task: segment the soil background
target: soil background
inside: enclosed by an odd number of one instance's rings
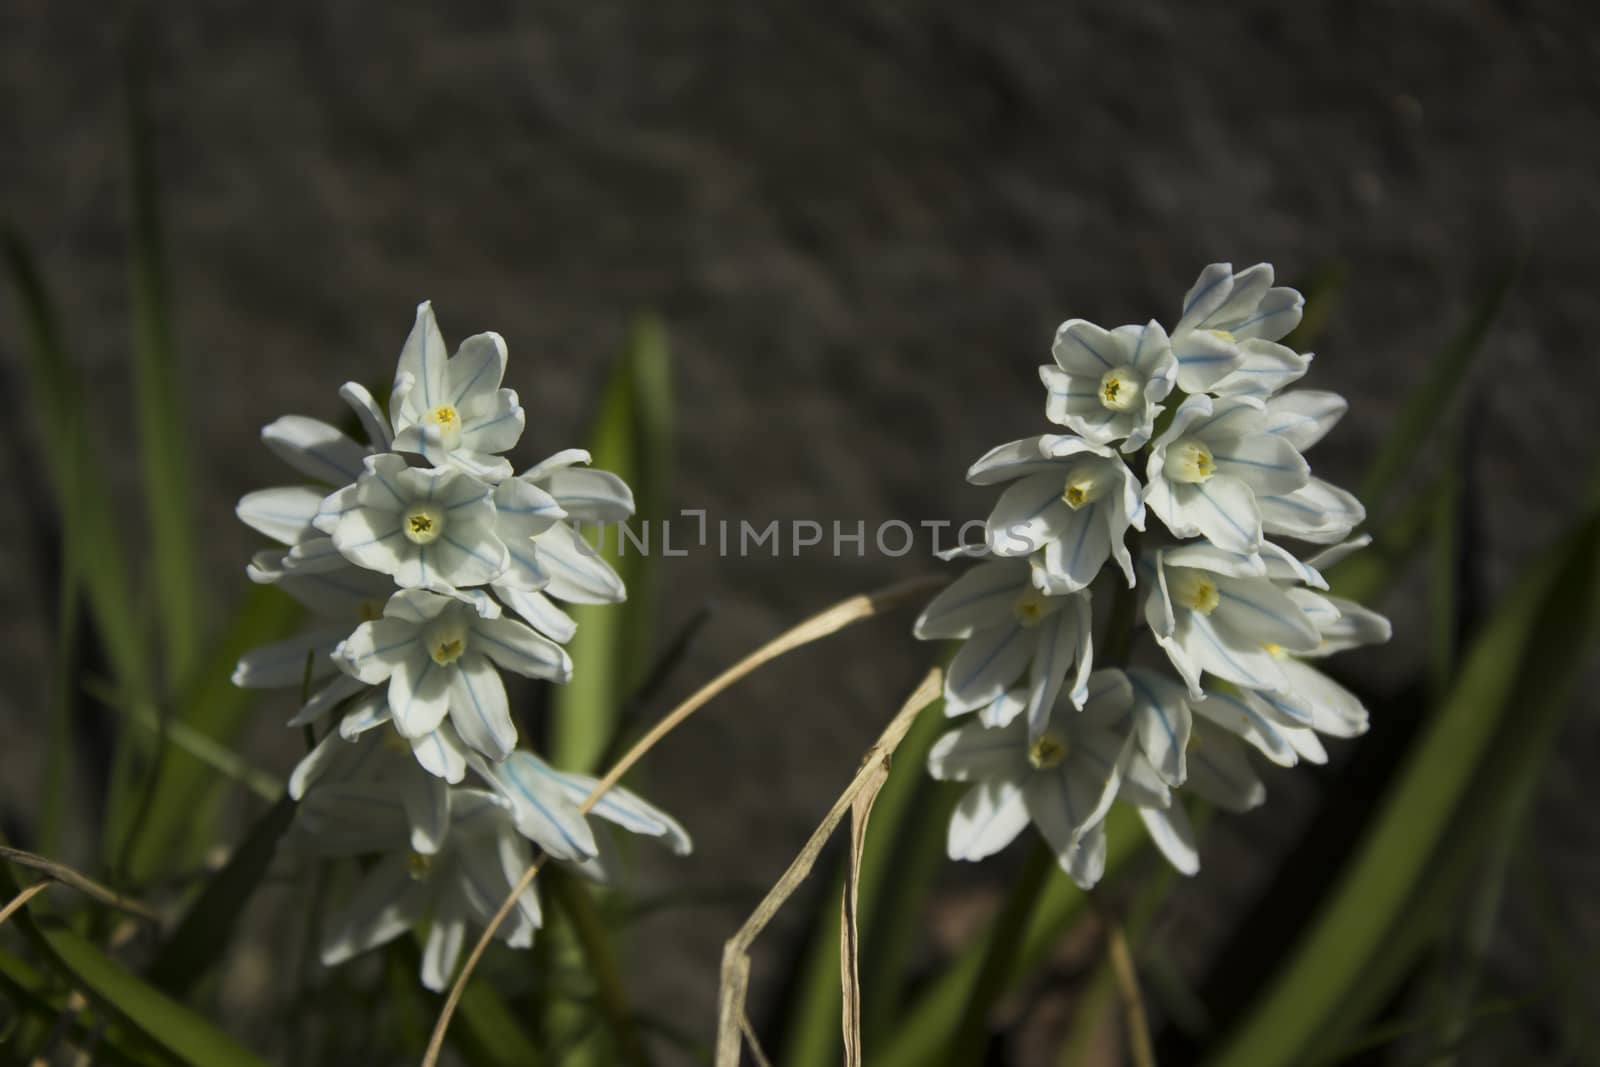
[[[670,331],[680,409],[673,504],[735,521],[962,521],[983,515],[991,492],[963,484],[966,465],[995,443],[1047,430],[1036,373],[1058,322],[1077,315],[1107,325],[1175,316],[1184,291],[1205,262],[1272,260],[1282,280],[1305,287],[1343,271],[1308,384],[1348,395],[1352,413],[1312,457],[1321,475],[1353,483],[1425,368],[1499,272],[1520,258],[1520,275],[1467,392],[1464,450],[1436,443],[1435,464],[1465,464],[1479,583],[1493,595],[1576,514],[1596,458],[1600,260],[1600,18],[1592,6],[1535,0],[1275,4],[757,1],[745,3],[194,4],[150,9],[151,94],[179,344],[186,363],[205,568],[215,619],[240,598],[253,537],[231,515],[238,495],[285,479],[257,429],[286,411],[335,417],[339,383],[387,375],[419,299],[433,299],[448,341],[491,328],[509,339],[510,377],[530,413],[521,462],[582,442],[600,387],[636,313],[656,312]],[[32,244],[60,303],[70,348],[88,371],[120,504],[140,514],[130,391],[119,20],[94,3],[10,0],[0,7],[0,210]],[[788,658],[727,694],[653,754],[642,782],[693,831],[698,849],[684,862],[640,853],[650,886],[767,886],[783,869],[931,655],[908,635],[909,613]],[[922,551],[894,559],[868,547],[865,556],[719,559],[703,551],[664,564],[663,633],[711,604],[712,617],[651,712],[656,713],[759,641],[837,598],[937,567]],[[1600,933],[1600,838],[1585,785],[1600,756],[1600,719],[1586,691],[1544,784],[1527,857],[1555,890],[1538,906],[1514,879],[1486,988],[1515,994],[1541,982],[1535,918],[1592,950]],[[1182,974],[1203,976],[1296,840],[1327,778],[1299,771],[1268,776],[1275,801],[1249,817],[1218,820],[1200,873],[1169,904],[1161,932]],[[0,522],[1,801],[9,834],[34,817],[54,628],[46,561],[20,522]],[[702,1039],[710,1035],[719,951],[744,905],[683,910],[640,924],[630,964],[640,1002]],[[0,326],[8,421],[7,507],[28,515],[43,441],[21,378],[22,327],[8,302]],[[1398,638],[1345,669],[1390,698],[1424,669],[1427,623],[1415,580],[1386,600]],[[929,954],[998,900],[1015,859],[949,873],[929,919]],[[1552,1049],[1558,1014],[1548,999],[1474,1036],[1465,1062],[1533,1062]],[[1013,1009],[1022,1021],[994,1062],[1043,1065],[1081,959]],[[273,927],[267,918],[228,976],[227,998],[244,1032],[273,984]],[[763,939],[753,1004],[764,1021],[798,947],[804,898]],[[269,700],[247,742],[252,761],[286,773],[300,744]]]

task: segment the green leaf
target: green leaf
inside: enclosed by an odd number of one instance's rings
[[[187,433],[189,406],[173,334],[154,152],[154,137],[144,103],[144,84],[130,49],[125,92],[131,235],[130,289],[134,329],[134,381],[144,478],[143,488],[151,534],[152,574],[161,615],[168,687],[183,684],[189,677],[201,646],[202,614],[198,570],[199,553],[190,497],[190,444]]]
[[[107,833],[136,834],[127,853],[127,873],[140,884],[170,868],[173,861],[195,861],[215,841],[220,792],[229,783],[209,761],[178,744],[169,747],[138,822],[132,822],[139,809],[115,812]],[[239,657],[246,650],[287,636],[302,613],[298,606],[278,589],[253,585],[229,627],[206,658],[206,664],[180,702],[170,726],[195,732],[196,737],[224,745],[242,729],[257,693],[233,686],[230,676]],[[292,709],[283,708],[285,719]]]
[[[210,878],[175,930],[163,943],[147,973],[148,980],[171,994],[182,998],[211,968],[227,950],[238,918],[265,876],[280,839],[293,820],[295,804],[287,795],[278,800],[257,822],[224,867]]]
[[[545,872],[546,889],[568,921],[582,950],[587,969],[596,986],[598,1007],[606,1022],[606,1035],[614,1050],[615,1062],[644,1067],[651,1061],[642,1041],[629,1004],[625,980],[611,947],[605,924],[588,888],[555,867]]]
[[[878,1051],[868,1051],[868,1060],[875,1067],[921,1067],[941,1061],[981,972],[990,932],[986,930],[974,939],[899,1019],[891,1039]],[[1029,919],[1003,988],[1010,991],[1041,967],[1067,930],[1085,913],[1088,897],[1058,868],[1052,874]],[[1118,805],[1107,818],[1108,849],[1105,882],[1109,880],[1146,846],[1146,835],[1134,809]]]
[[[504,1001],[483,978],[481,974],[465,986],[458,1006],[457,1023],[449,1032],[449,1042],[472,1067],[537,1067],[547,1059],[528,1036]],[[414,938],[402,938],[390,944],[409,979],[404,988],[426,1002],[429,1024],[438,1016],[445,997],[425,992],[415,980],[422,959],[421,948]]]
[[[26,338],[24,347],[33,402],[46,446],[42,452],[55,494],[56,503],[97,632],[120,687],[142,699],[148,696],[147,654],[140,612],[135,607],[123,555],[120,526],[90,426],[89,410],[79,376],[66,352],[56,310],[28,249],[18,233],[7,226],[0,233],[0,242]]]
[[[37,971],[24,960],[0,950],[0,987],[10,991],[15,1003],[52,1029],[64,1027],[75,1045],[94,1048],[94,1063],[124,1067],[147,1067],[156,1062],[153,1050],[135,1049],[121,1027],[114,1024],[103,1028],[92,1025],[96,1020],[85,1019],[81,1013],[66,1011],[66,988],[59,981]],[[21,1049],[6,1038],[0,1040],[0,1047],[20,1058]],[[29,1063],[43,1061],[30,1058]]]
[[[1531,700],[1559,715],[1561,693],[1591,636],[1597,604],[1595,577],[1600,540],[1600,520],[1590,519],[1529,569],[1474,644],[1448,696],[1413,749],[1341,880],[1271,986],[1210,1062],[1216,1067],[1300,1063],[1335,1020],[1360,1024],[1363,1013],[1348,1010],[1349,998],[1377,996],[1377,971],[1395,980],[1404,971],[1393,962],[1393,946],[1414,941],[1430,916],[1408,905],[1431,871],[1470,860],[1475,842],[1450,830],[1475,804],[1499,804],[1502,798],[1492,791],[1499,777],[1528,756],[1513,756],[1540,733],[1522,720]],[[1516,708],[1515,722],[1501,730],[1511,708]]]
[[[230,1067],[265,1067],[264,1062],[202,1016],[195,1013],[131,973],[74,930],[52,923],[35,921],[27,909],[21,909],[11,919],[48,962],[79,989],[144,1036],[185,1063],[200,1067],[226,1064]],[[9,897],[19,891],[9,871],[0,870],[0,889]]]
[[[636,505],[636,528],[657,539],[646,554],[624,541],[621,530],[607,531],[601,553],[625,581],[630,599],[625,605],[577,605],[571,611],[579,626],[570,646],[575,671],[571,682],[557,692],[552,732],[552,758],[561,767],[578,771],[593,771],[615,732],[622,703],[638,686],[651,662],[657,559],[667,546],[662,544],[672,445],[672,404],[669,354],[661,324],[647,318],[636,326],[627,349],[605,389],[589,445],[594,467],[618,474],[633,488]]]
[[[1371,513],[1379,513],[1388,502],[1387,497],[1421,454],[1422,448],[1449,409],[1454,396],[1469,373],[1517,275],[1519,264],[1504,269],[1479,301],[1468,320],[1444,348],[1431,359],[1425,378],[1413,391],[1375,459],[1359,495]]]

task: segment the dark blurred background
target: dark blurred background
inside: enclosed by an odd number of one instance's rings
[[[965,466],[994,443],[1047,430],[1036,372],[1059,320],[1172,321],[1187,285],[1207,261],[1274,262],[1283,281],[1309,289],[1339,277],[1308,385],[1347,394],[1352,413],[1312,457],[1320,475],[1353,483],[1425,366],[1510,263],[1523,263],[1469,389],[1466,451],[1440,445],[1439,463],[1466,463],[1475,575],[1490,597],[1575,514],[1600,438],[1594,413],[1600,270],[1600,21],[1591,5],[1552,2],[975,4],[947,1],[865,3],[723,3],[203,4],[152,8],[142,21],[179,343],[187,363],[206,560],[217,618],[246,591],[242,568],[257,539],[231,515],[238,495],[285,479],[257,429],[287,411],[335,418],[339,382],[388,375],[419,299],[432,299],[449,342],[488,328],[509,339],[512,385],[530,412],[520,463],[583,442],[601,385],[637,312],[657,312],[669,330],[681,413],[673,503],[734,521],[980,518],[992,494],[962,483]],[[94,4],[10,0],[0,8],[0,209],[32,244],[57,294],[72,349],[89,369],[117,486],[136,504],[128,325],[120,20]],[[901,614],[781,661],[722,698],[653,754],[641,782],[695,833],[697,852],[681,863],[642,852],[649,885],[765,887],[786,864],[929,659]],[[652,714],[766,637],[835,599],[936,565],[869,555],[719,561],[704,552],[665,562],[661,625],[668,634],[706,604],[714,611]],[[1528,930],[1538,916],[1591,947],[1600,933],[1600,837],[1584,787],[1600,756],[1600,721],[1590,698],[1574,712],[1539,799],[1531,851],[1555,893],[1536,903],[1513,883],[1487,986],[1510,994],[1542,980]],[[1213,824],[1201,873],[1168,904],[1159,934],[1191,980],[1204,982],[1329,789],[1360,790],[1346,775],[1302,768],[1270,774],[1266,809]],[[19,522],[1,521],[1,803],[9,826],[26,825],[36,801],[53,613],[43,563]],[[631,963],[641,1003],[708,1036],[721,945],[743,916],[743,904],[678,911],[640,924]],[[1397,622],[1392,645],[1342,662],[1381,712],[1400,709],[1422,667],[1425,617],[1405,586],[1381,605]],[[0,325],[8,420],[7,508],[25,515],[40,436],[21,377],[19,324],[9,308]],[[931,954],[999,900],[1009,868],[1004,860],[949,874],[929,921]],[[999,1062],[1043,1063],[1082,954],[1011,1011],[1019,1023]],[[1472,1063],[1531,1062],[1552,1046],[1556,1007],[1544,1002],[1499,1021],[1466,1049]],[[762,942],[752,1009],[771,1014],[806,917],[803,897]],[[286,700],[267,700],[246,748],[255,763],[286,772],[299,748]],[[241,1017],[275,979],[268,938],[259,936],[227,980]]]

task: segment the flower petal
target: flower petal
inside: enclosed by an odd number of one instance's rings
[[[974,785],[961,799],[952,815],[947,832],[947,853],[951,859],[975,861],[996,853],[1014,840],[1028,822],[1028,810],[1021,787],[1010,781],[985,781]]]
[[[1236,346],[1242,358],[1239,366],[1227,375],[1212,384],[1210,391],[1218,395],[1234,395],[1267,398],[1305,375],[1311,361],[1310,356],[1297,353],[1286,347],[1267,340],[1249,338]]]
[[[372,447],[380,451],[387,451],[392,443],[392,430],[388,419],[369,390],[358,382],[351,381],[343,384],[338,393],[356,416]]]
[[[553,470],[543,478],[542,485],[559,503],[573,521],[594,524],[619,523],[625,521],[635,512],[635,500],[631,490],[623,479],[608,471],[574,467]]]
[[[287,688],[301,685],[309,672],[313,679],[327,677],[334,664],[330,657],[345,635],[343,629],[324,627],[249,650],[238,660],[231,679],[233,684],[242,688]]]
[[[355,956],[390,941],[411,929],[422,916],[426,900],[420,887],[410,876],[404,854],[382,857],[365,875],[345,906],[327,921],[321,945],[321,961],[326,966],[335,966]]]
[[[1198,841],[1182,804],[1174,804],[1166,809],[1139,807],[1138,812],[1152,841],[1174,869],[1186,876],[1192,876],[1199,871]]]
[[[1316,389],[1297,389],[1267,401],[1267,434],[1277,434],[1300,451],[1305,451],[1328,434],[1350,408],[1349,402],[1339,394]]]
[[[1251,766],[1243,745],[1218,727],[1203,721],[1197,725],[1195,742],[1189,752],[1189,779],[1186,786],[1196,795],[1228,811],[1245,812],[1265,802],[1265,788]]]
[[[1306,485],[1310,477],[1310,465],[1286,438],[1269,434],[1258,434],[1235,439],[1215,451],[1214,456],[1219,473],[1237,478],[1259,495],[1286,495]]]
[[[391,403],[391,413],[397,432],[403,424],[416,421],[415,413],[431,410],[445,401],[445,366],[448,354],[430,303],[425,301],[418,305],[414,325],[406,340],[397,365],[396,384],[400,383],[401,376],[409,375],[413,383],[402,404]]]
[[[945,733],[935,743],[929,753],[927,764],[928,774],[937,780],[960,781],[976,781],[1022,775],[1028,768],[1026,757],[1027,743],[1025,732],[1020,723],[1013,726],[993,728],[972,724]]]
[[[1148,670],[1136,668],[1126,672],[1133,692],[1134,737],[1150,763],[1170,786],[1182,785],[1186,779],[1186,754],[1192,728],[1192,713],[1185,689],[1165,677]]]
[[[1248,555],[1258,551],[1262,536],[1263,522],[1254,494],[1246,484],[1233,477],[1217,474],[1204,483],[1175,485],[1171,489],[1175,513],[1170,518],[1163,516],[1174,535],[1182,537],[1200,534],[1225,551]]]
[[[443,993],[448,987],[466,937],[466,919],[459,916],[436,916],[433,922],[426,940],[418,978],[423,987],[435,993]]]
[[[946,713],[951,715],[973,710],[998,698],[1020,677],[1036,647],[1027,630],[1012,618],[996,627],[977,631],[966,640],[951,662],[945,680]]]
[[[463,417],[459,444],[456,451],[467,451],[489,456],[508,451],[516,445],[524,430],[526,416],[516,391],[501,388],[492,396],[492,401],[482,412]],[[509,477],[511,471],[508,465],[501,470],[500,462],[491,461],[500,477]]]
[[[258,490],[247,494],[240,499],[236,507],[236,516],[254,530],[283,544],[292,545],[314,534],[311,524],[325,495],[318,489],[308,486],[291,486]]]
[[[993,627],[1009,619],[1017,599],[1027,589],[1028,579],[1023,567],[1015,560],[989,560],[972,566],[931,600],[916,621],[912,632],[920,639],[963,638],[970,636],[975,630]]]
[[[585,542],[566,523],[558,523],[535,540],[536,557],[550,575],[546,593],[559,599],[574,603],[617,603],[626,599],[626,590],[622,580],[596,550]]]
[[[440,667],[419,646],[398,662],[389,678],[388,699],[395,726],[403,736],[409,739],[431,733],[439,727],[449,710],[450,676],[454,668]]]
[[[540,592],[523,590],[495,583],[494,590],[505,602],[509,608],[537,631],[559,643],[569,642],[576,632],[577,623],[550,600]]]
[[[1097,382],[1105,372],[1116,367],[1127,365],[1128,361],[1111,332],[1083,319],[1071,319],[1058,328],[1052,347],[1052,354],[1058,366],[1069,374],[1087,377]]]
[[[316,481],[339,487],[353,482],[363,473],[367,450],[339,430],[323,421],[303,416],[290,415],[281,417],[262,429],[262,439],[273,453],[304,475]]]
[[[388,679],[404,660],[420,652],[420,633],[415,623],[393,618],[381,618],[360,625],[339,644],[334,652],[337,663],[344,672],[366,684],[378,684]]]
[[[572,663],[565,650],[529,627],[510,619],[500,618],[480,620],[474,624],[471,640],[472,645],[500,667],[525,677],[543,679],[564,683],[571,678]]]
[[[474,769],[511,803],[517,831],[558,859],[575,860],[598,855],[598,848],[592,830],[563,782],[549,772],[548,766],[528,751],[515,751],[500,764],[487,764],[480,760],[473,760]]]
[[[460,783],[465,777],[467,749],[448,720],[431,733],[409,740],[412,751],[420,767],[434,778],[453,785]]]
[[[490,401],[503,382],[508,356],[504,339],[497,333],[490,331],[471,336],[462,341],[455,354],[445,365],[444,372],[447,383],[445,393],[448,403],[459,409],[470,406],[473,402],[484,403]]]
[[[510,716],[507,696],[500,676],[486,657],[475,652],[468,652],[459,659],[450,675],[450,720],[467,746],[496,761],[505,759],[516,746],[517,730]]]
[[[1243,698],[1215,689],[1207,688],[1206,699],[1191,705],[1195,714],[1212,722],[1245,741],[1279,766],[1294,766],[1298,761],[1297,754],[1274,722],[1265,717]]]
[[[1025,556],[1036,551],[1071,527],[1080,513],[1073,513],[1063,501],[1064,470],[1044,472],[1026,477],[1007,488],[1000,496],[986,523],[987,542],[990,551],[999,556]]]
[[[1041,450],[1045,437],[1037,436],[1010,442],[993,448],[969,467],[966,477],[969,483],[976,485],[996,484],[1033,474],[1052,472],[1061,469]]]

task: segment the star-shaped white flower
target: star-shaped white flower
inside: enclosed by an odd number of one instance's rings
[[[1089,680],[1089,695],[1081,711],[1066,700],[1056,702],[1043,732],[1031,740],[1021,721],[1000,728],[971,724],[944,734],[929,753],[928,770],[935,779],[974,783],[959,803],[948,827],[947,852],[952,859],[980,860],[1002,849],[1031,821],[1047,841],[1061,866],[1081,882],[1094,882],[1103,866],[1104,840],[1085,840],[1100,823],[1118,793],[1124,759],[1133,747],[1130,711],[1134,697],[1127,677],[1119,670],[1096,671]]]
[[[918,618],[913,632],[921,639],[957,639],[963,641],[945,676],[945,713],[952,716],[981,709],[980,721],[993,725],[1007,725],[1020,714],[1031,731],[1040,732],[1070,672],[1074,676],[1068,699],[1079,705],[1086,699],[1088,678],[1092,666],[1091,617],[1088,591],[1050,597],[1036,588],[1028,560],[1000,559],[978,563],[936,596]],[[1009,691],[1027,673],[1027,682],[1021,701],[1009,699]]]
[[[404,738],[418,738],[436,731],[447,715],[464,744],[493,760],[502,760],[513,750],[517,737],[496,665],[526,677],[565,682],[571,677],[571,661],[562,648],[523,624],[500,616],[499,608],[484,594],[451,598],[421,590],[402,590],[389,599],[382,618],[360,625],[334,652],[335,661],[347,673],[368,686],[387,682],[387,701],[394,725]]]
[[[525,414],[514,391],[501,388],[508,352],[500,335],[489,331],[467,338],[449,359],[429,301],[418,305],[415,323],[400,355],[390,407],[394,422],[394,449],[423,455],[434,466],[450,465],[493,483],[510,476],[512,466],[500,455],[515,446],[524,428]]]
[[[1060,325],[1052,349],[1056,366],[1040,366],[1040,377],[1048,391],[1046,414],[1051,421],[1065,426],[1098,445],[1120,442],[1122,452],[1138,451],[1149,439],[1155,419],[1180,373],[1165,332],[1158,322],[1121,326],[1109,331],[1079,318]]]
[[[1246,688],[1285,692],[1292,684],[1275,655],[1275,651],[1314,652],[1321,640],[1316,628],[1293,598],[1264,574],[1265,565],[1257,560],[1245,560],[1207,545],[1197,544],[1159,550],[1150,564],[1151,578],[1144,605],[1146,623],[1187,685],[1192,699],[1202,699],[1201,674],[1207,673]]]
[[[385,454],[367,458],[362,474],[354,484],[327,497],[314,521],[317,528],[329,534],[337,553],[356,565],[391,575],[401,588],[424,588],[446,593],[455,589],[488,584],[503,574],[511,564],[507,547],[496,534],[495,488],[471,476],[449,468],[429,469],[408,466],[400,455]]]
[[[412,848],[410,822],[401,796],[393,790],[359,785],[337,792],[322,786],[311,790],[298,810],[293,845],[296,851],[325,856],[375,855],[341,909],[327,922],[321,948],[322,963],[333,967],[410,931],[425,918],[432,918],[420,972],[422,985],[439,992],[447,986],[470,928],[486,926],[531,863],[534,854],[527,840],[518,832],[508,803],[489,791],[456,787],[447,790],[449,828],[437,853],[429,854]],[[495,936],[513,949],[528,948],[543,919],[535,887],[528,886]]]
[[[992,450],[969,469],[967,477],[974,484],[1014,483],[1001,495],[986,524],[988,550],[998,556],[1026,556],[1038,552],[1040,565],[1035,573],[1044,592],[1069,593],[1088,587],[1108,559],[1115,557],[1131,588],[1135,581],[1132,561],[1123,541],[1129,526],[1144,529],[1144,509],[1136,478],[1113,450],[1076,436],[1054,435],[1012,442]]]
[[[496,765],[474,757],[471,765],[510,805],[518,830],[554,857],[572,863],[599,881],[610,882],[619,873],[615,849],[606,833],[595,834],[595,827],[579,809],[599,781],[591,776],[558,771],[532,752],[520,749]],[[612,786],[598,800],[588,815],[628,832],[661,840],[677,856],[687,855],[693,848],[688,834],[674,818],[624,787]]]
[[[1176,411],[1170,425],[1153,443],[1147,466],[1146,503],[1176,537],[1185,538],[1203,535],[1219,548],[1246,555],[1259,551],[1264,522],[1257,498],[1285,496],[1305,488],[1310,478],[1309,465],[1285,436],[1267,432],[1266,412],[1258,401],[1236,397],[1217,400],[1202,395],[1188,397]]]
[[[621,478],[609,472],[584,468],[590,457],[583,449],[568,449],[534,466],[496,488],[497,534],[509,547],[512,566],[492,584],[497,595],[528,623],[557,641],[569,641],[577,625],[550,598],[582,604],[617,603],[627,599],[622,577],[579,535],[574,523],[609,524],[624,522],[634,511],[633,495]],[[509,501],[511,493],[523,497],[539,493],[539,500]]]
[[[1235,274],[1228,263],[1207,265],[1184,299],[1182,315],[1171,336],[1172,349],[1179,366],[1178,385],[1187,392],[1267,397],[1305,374],[1311,358],[1276,343],[1300,322],[1304,302],[1300,293],[1290,287],[1273,287],[1274,273],[1271,264],[1261,263]]]

